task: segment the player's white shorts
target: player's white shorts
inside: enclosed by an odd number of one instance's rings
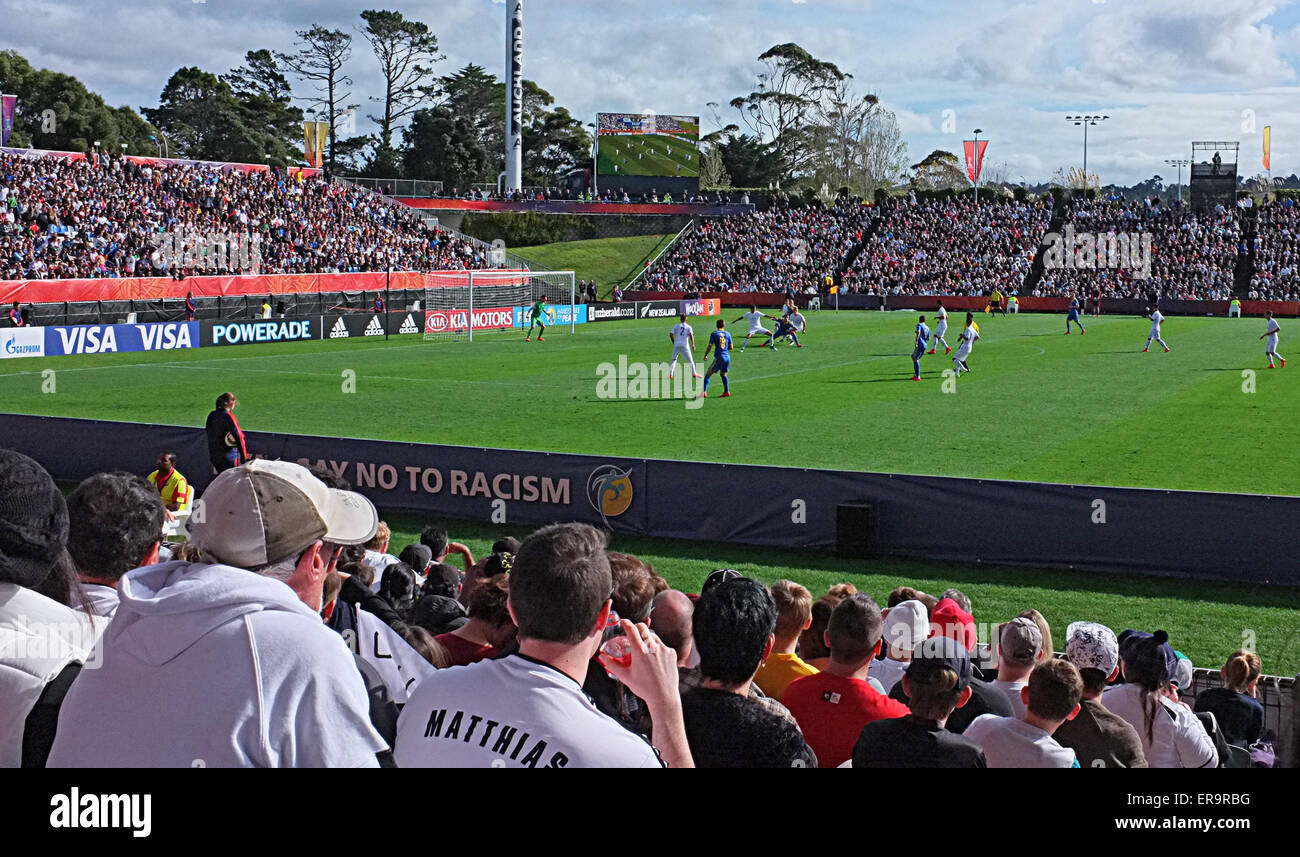
[[[672,361],[676,361],[679,357],[688,362],[693,362],[693,357],[688,344],[674,344],[672,352]]]
[[[1161,338],[1160,328],[1158,326],[1152,328],[1149,334],[1149,339],[1157,339]]]
[[[759,334],[764,334],[769,336],[773,335],[767,329],[761,326],[757,326],[750,329],[748,336],[752,337]]]
[[[947,321],[941,321],[937,323],[934,332],[934,337],[942,339],[947,329]]]
[[[1240,306],[1232,306],[1229,308],[1228,317],[1241,317],[1241,310]]]
[[[1010,304],[1009,307],[1011,314],[1018,314],[1019,305],[1018,301]]]
[[[1265,340],[1267,352],[1276,352],[1278,344],[1278,336],[1276,334],[1268,336]]]
[[[971,352],[971,348],[964,346],[960,346],[954,354],[954,359],[958,361],[963,361],[968,357]]]

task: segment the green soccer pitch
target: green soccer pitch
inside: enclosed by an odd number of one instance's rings
[[[598,174],[602,180],[615,180],[621,175],[675,178],[698,178],[700,152],[697,140],[657,135],[604,135],[599,138],[597,154]]]
[[[953,363],[941,353],[923,358],[921,383],[911,382],[910,351],[917,312],[809,312],[805,348],[749,349],[732,357],[732,397],[723,400],[718,377],[701,407],[687,408],[684,398],[602,399],[598,385],[602,364],[667,362],[672,352],[667,332],[676,319],[579,325],[575,334],[553,326],[543,342],[524,342],[522,331],[479,333],[472,344],[399,337],[107,355],[10,360],[0,363],[0,403],[10,412],[201,426],[217,394],[230,389],[239,396],[241,425],[256,430],[583,453],[970,477],[1300,495],[1300,450],[1294,442],[1294,419],[1300,412],[1300,363],[1267,371],[1259,320],[1173,316],[1163,327],[1172,352],[1141,353],[1150,322],[1133,316],[1087,318],[1088,335],[1064,335],[1063,315],[978,316],[982,336],[968,362],[973,371],[954,381],[941,375]],[[716,318],[695,318],[696,355],[701,356]],[[731,307],[724,316],[739,351],[746,327],[733,323],[743,310]],[[947,340],[955,345],[963,314],[953,312]],[[55,393],[42,393],[46,370],[54,369]],[[343,392],[345,371],[355,372],[355,393]],[[1290,329],[1284,322],[1280,353],[1287,355]]]

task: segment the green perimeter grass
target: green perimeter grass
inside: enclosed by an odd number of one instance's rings
[[[574,271],[577,280],[596,280],[600,295],[607,297],[615,285],[626,286],[643,267],[644,262],[654,258],[672,239],[673,235],[651,235],[594,239],[512,248],[510,252],[527,260],[534,270]]]
[[[1220,668],[1234,650],[1252,643],[1269,675],[1295,675],[1300,668],[1300,589],[1052,570],[900,560],[861,561],[797,551],[614,535],[610,548],[636,555],[653,564],[674,588],[697,593],[706,575],[715,568],[730,566],[767,584],[784,577],[804,584],[817,598],[835,583],[850,582],[884,605],[890,591],[904,583],[935,595],[955,586],[970,597],[981,640],[987,642],[987,629],[1032,607],[1043,613],[1052,628],[1055,648],[1063,651],[1066,627],[1074,620],[1099,621],[1114,629],[1167,630],[1174,646],[1188,655],[1197,667]],[[526,537],[529,528],[445,521],[452,538],[468,544],[477,559],[486,553],[495,539],[505,536]],[[390,543],[393,553],[417,540],[425,519],[407,515],[390,515],[386,519],[395,532]]]
[[[983,337],[969,360],[973,373],[947,384],[940,373],[952,363],[941,354],[923,358],[923,383],[911,382],[910,348],[916,313],[810,312],[805,348],[749,349],[732,357],[733,397],[720,401],[718,378],[702,408],[687,408],[684,398],[637,400],[600,398],[597,383],[600,363],[667,361],[669,320],[581,325],[575,335],[552,327],[544,342],[525,343],[520,330],[476,335],[473,345],[402,337],[112,355],[11,360],[0,363],[0,402],[11,412],[201,426],[217,392],[236,391],[242,425],[254,430],[581,453],[970,477],[1300,495],[1300,448],[1294,442],[1294,419],[1300,411],[1300,366],[1264,372],[1260,321],[1175,317],[1164,324],[1172,353],[1140,353],[1150,323],[1134,316],[1088,319],[1088,335],[1063,336],[1063,317],[1038,315],[980,320]],[[714,319],[695,319],[697,353],[702,352]],[[1256,393],[1243,393],[1244,369],[1256,370]],[[57,393],[43,393],[45,369],[55,369]],[[355,372],[355,394],[343,393],[346,371]],[[948,341],[957,341],[955,314]]]

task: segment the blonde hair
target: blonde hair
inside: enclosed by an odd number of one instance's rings
[[[1028,618],[1036,624],[1040,632],[1042,642],[1038,660],[1043,661],[1050,660],[1054,654],[1053,640],[1050,627],[1045,618],[1040,612],[1034,609],[1028,609],[1019,614],[1017,618]]]
[[[391,538],[391,529],[385,522],[380,521],[375,535],[370,541],[366,543],[365,547],[372,550],[381,550],[385,548]]]
[[[1255,653],[1239,649],[1230,656],[1223,669],[1223,673],[1226,686],[1235,693],[1246,693],[1251,685],[1257,681],[1261,674],[1262,666],[1261,659]]]
[[[769,587],[769,592],[779,612],[774,632],[778,638],[791,638],[800,634],[811,617],[812,597],[808,589],[801,585],[789,580],[778,580]]]

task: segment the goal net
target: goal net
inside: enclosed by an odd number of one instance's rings
[[[426,274],[423,304],[426,340],[471,340],[484,334],[528,330],[532,322],[532,308],[538,300],[544,298],[547,305],[546,330],[575,332],[577,319],[575,274],[571,271],[554,272],[508,271],[490,271],[434,272]]]

